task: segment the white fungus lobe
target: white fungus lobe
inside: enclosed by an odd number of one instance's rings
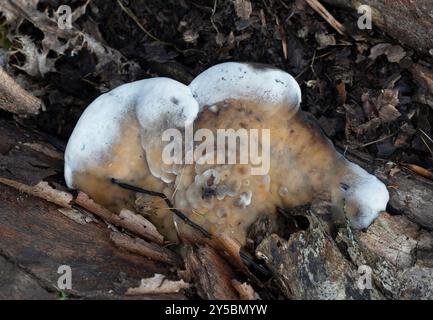
[[[296,112],[301,102],[301,93],[300,88],[295,79],[290,75],[284,71],[267,66],[258,64],[227,62],[212,67],[204,71],[193,80],[189,86],[201,108],[206,106],[210,106],[228,99],[241,99],[264,103],[264,105],[273,105],[285,103],[289,109]]]

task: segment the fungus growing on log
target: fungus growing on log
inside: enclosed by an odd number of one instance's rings
[[[381,211],[385,210],[389,197],[387,189],[383,183],[360,167],[350,162],[335,150],[332,144],[307,116],[300,111],[301,91],[295,79],[284,71],[256,64],[236,63],[224,63],[212,67],[197,76],[189,86],[167,78],[153,78],[126,84],[100,96],[85,110],[69,140],[65,156],[65,177],[68,187],[83,190],[98,202],[118,211],[135,205],[135,193],[121,188],[113,181],[152,191],[162,197],[165,201],[148,194],[143,197],[156,208],[149,217],[169,240],[177,240],[177,233],[188,234],[190,226],[179,222],[170,210],[176,209],[186,216],[188,220],[215,235],[229,235],[244,245],[247,228],[263,213],[275,214],[277,207],[292,207],[308,203],[317,196],[327,192],[332,198],[336,218],[348,220],[352,227],[359,229],[368,227]],[[168,208],[166,204],[172,204],[175,208]]]

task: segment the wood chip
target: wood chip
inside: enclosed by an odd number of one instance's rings
[[[242,283],[236,280],[232,280],[232,284],[239,294],[241,300],[256,300],[260,299],[259,295],[258,295],[252,287],[252,286],[247,283],[246,282]]]
[[[165,294],[176,293],[183,289],[189,288],[190,284],[187,283],[182,280],[176,281],[167,280],[165,276],[161,274],[155,274],[153,278],[142,279],[139,287],[135,288],[129,288],[126,293],[126,295],[131,296],[143,295],[156,294]]]

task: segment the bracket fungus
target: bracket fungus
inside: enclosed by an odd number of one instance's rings
[[[177,240],[177,232],[188,233],[188,227],[178,221],[166,205],[171,203],[191,221],[214,234],[230,235],[244,245],[248,227],[263,213],[273,214],[277,207],[292,207],[308,203],[319,194],[328,193],[332,198],[336,215],[347,219],[352,227],[360,229],[368,227],[381,211],[385,210],[389,197],[387,189],[383,183],[360,167],[350,162],[337,152],[332,144],[307,116],[300,111],[301,91],[295,79],[284,71],[256,64],[238,63],[222,63],[208,69],[196,77],[189,86],[167,78],[153,78],[126,84],[100,96],[84,111],[68,142],[65,157],[65,177],[68,187],[79,189],[87,193],[98,202],[119,211],[134,204],[136,193],[121,188],[112,181],[117,181],[165,196],[165,203],[150,196],[146,199],[155,208],[150,218],[170,240]],[[176,131],[182,139],[176,139]]]

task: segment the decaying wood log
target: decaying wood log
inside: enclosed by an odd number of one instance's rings
[[[372,172],[386,184],[390,194],[390,198],[388,206],[388,211],[393,214],[401,214],[406,216],[412,221],[429,230],[433,230],[433,181],[422,177],[393,163],[383,164],[375,164],[368,160],[369,157],[362,154],[357,154],[349,152],[345,154],[349,160],[360,165],[370,172]]]
[[[262,258],[273,272],[282,291],[287,298],[294,299],[380,299],[381,297],[377,290],[360,290],[357,286],[358,276],[357,271],[351,263],[345,259],[337,246],[316,217],[310,216],[310,229],[293,234],[287,241],[274,234],[265,239],[256,250],[257,257]]]
[[[283,293],[288,297],[294,299],[380,299],[384,298],[401,299],[433,299],[433,270],[432,266],[433,234],[421,229],[402,215],[394,217],[384,212],[365,232],[353,230],[346,227],[337,229],[334,239],[330,236],[324,221],[318,218],[324,214],[313,207],[305,210],[305,214],[311,222],[310,226],[307,230],[298,232],[290,236],[289,241],[274,235],[269,236],[257,248],[256,255],[264,260],[273,273]],[[359,287],[361,273],[371,272],[372,288]],[[331,210],[330,205],[327,210]]]
[[[0,67],[0,109],[6,110],[6,111],[21,115],[33,114],[37,114],[42,106],[42,102],[37,98],[25,90],[17,83]]]
[[[375,169],[376,175],[387,183],[391,194],[390,212],[397,215],[382,214],[366,232],[351,231],[345,228],[334,229],[329,226],[329,204],[323,202],[296,211],[296,215],[303,215],[311,221],[309,227],[304,230],[292,232],[288,241],[275,235],[266,235],[256,251],[272,272],[284,295],[290,298],[319,298],[362,299],[399,298],[407,299],[432,298],[433,261],[432,210],[433,187],[432,182],[403,169],[394,171],[390,165],[372,165],[348,155],[368,169]],[[127,289],[135,287],[140,280],[169,272],[169,265],[154,262],[126,251],[138,252],[143,250],[142,242],[125,235],[115,234],[117,245],[127,250],[117,249],[110,240],[110,232],[101,223],[77,223],[59,213],[56,205],[0,184],[0,266],[0,282],[8,291],[1,292],[0,296],[55,298],[58,293],[56,286],[58,277],[57,270],[60,265],[70,265],[73,271],[73,289],[68,293],[80,297],[123,297]],[[56,181],[61,182],[62,158],[50,145],[24,130],[0,119],[0,176],[3,182],[13,181],[30,186],[38,186],[39,181],[50,180],[46,187],[53,188],[56,175],[61,177]],[[207,244],[187,249],[185,265],[187,271],[179,273],[185,281],[193,283],[202,298],[225,299],[254,298],[254,291],[251,287],[237,282],[235,273],[228,262]],[[236,266],[240,265],[239,246],[229,241],[222,241],[216,248],[227,253],[226,260],[235,261]],[[372,269],[373,289],[358,290],[359,267],[365,265]],[[70,197],[63,201],[51,201],[62,206],[69,206]],[[184,297],[181,293],[164,297]],[[78,202],[93,210],[86,201]],[[174,258],[169,254],[160,260]],[[154,240],[160,242],[160,237],[155,235]],[[34,149],[30,145],[44,146]],[[20,284],[29,290],[21,289]]]
[[[392,166],[385,165],[375,169],[375,174],[387,184],[390,195],[389,207],[392,212],[405,215],[412,221],[429,230],[433,230],[433,182],[420,176],[406,170],[402,169],[398,172],[392,174],[391,172]]]
[[[123,297],[128,288],[135,286],[142,278],[151,277],[154,273],[169,274],[169,266],[154,262],[137,255],[116,248],[109,238],[111,232],[103,225],[94,223],[82,225],[73,221],[59,213],[55,205],[0,184],[0,260],[6,260],[9,268],[0,268],[0,283],[6,283],[5,287],[1,287],[0,296],[8,298],[13,297],[23,299],[50,298],[57,299],[60,291],[57,286],[58,278],[62,275],[58,273],[59,266],[66,265],[71,267],[72,275],[72,290],[64,290],[68,296],[94,298],[119,298]]]
[[[383,213],[366,232],[355,231],[351,234],[342,229],[338,231],[336,239],[337,243],[357,266],[366,265],[372,270],[372,277],[376,286],[387,298],[400,299],[433,299],[433,271],[431,258],[433,234],[421,229],[403,216],[393,216]],[[418,252],[417,247],[420,246],[424,249]],[[430,253],[425,255],[425,251]]]
[[[356,11],[361,4],[370,6],[372,9],[372,19],[374,24],[393,37],[417,50],[427,53],[433,48],[433,19],[431,18],[433,13],[433,2],[429,0],[406,1],[402,0],[398,1],[380,0],[366,0],[361,2],[357,0],[324,0],[330,4],[352,9]]]
[[[60,291],[56,282],[61,275],[57,272],[59,267],[63,265],[71,266],[72,275],[72,290],[63,290],[71,297],[124,298],[128,288],[136,286],[141,279],[149,277],[156,273],[169,274],[170,266],[164,263],[156,262],[117,248],[110,239],[110,232],[103,223],[85,223],[95,220],[82,218],[79,222],[69,218],[59,212],[57,206],[70,207],[71,195],[61,190],[55,189],[51,186],[56,184],[55,176],[60,174],[60,184],[62,179],[62,161],[53,148],[33,133],[12,125],[4,120],[0,120],[0,175],[1,179],[0,190],[0,298],[35,299],[57,299]],[[164,295],[164,298],[184,298],[182,293]],[[28,145],[38,145],[44,147],[34,149]],[[142,298],[158,298],[157,295],[139,297]],[[51,180],[48,184],[44,179]],[[28,192],[34,190],[42,192]]]
[[[10,300],[24,299],[22,298],[42,300],[51,299],[55,299],[57,295],[53,292],[50,292],[45,289],[39,284],[38,279],[36,279],[25,271],[17,267],[14,263],[9,261],[4,257],[0,255],[0,299],[3,300],[9,299]]]

